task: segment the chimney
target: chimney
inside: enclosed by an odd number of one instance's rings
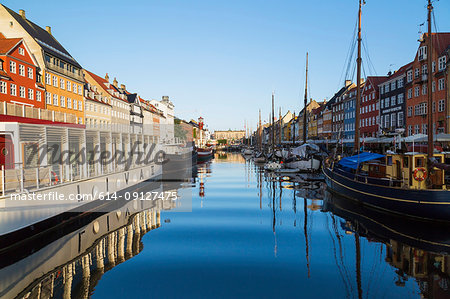
[[[51,31],[51,27],[50,26],[46,26],[46,31],[51,35],[52,34]]]
[[[25,21],[26,17],[25,14],[25,10],[21,9],[20,11],[19,9],[19,14]]]
[[[121,89],[126,90],[126,86],[123,84],[121,84],[120,87]]]
[[[114,86],[117,87],[118,87],[118,80],[117,82],[116,78],[114,78],[113,83]]]
[[[109,82],[109,77],[108,73],[106,73],[105,78],[106,81]]]

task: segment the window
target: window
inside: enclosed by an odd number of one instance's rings
[[[408,128],[408,136],[414,135],[413,134],[412,125],[409,125]]]
[[[441,100],[439,100],[438,105],[438,112],[443,112],[445,109],[445,100],[443,99]]]
[[[422,124],[422,134],[427,134],[427,124]]]
[[[68,91],[72,91],[72,85],[69,80],[68,82],[67,80],[67,89]]]
[[[417,123],[415,126],[415,134],[419,134],[420,132],[420,127]]]
[[[47,92],[45,94],[46,100],[46,104],[51,104],[52,102],[52,97],[51,93]]]
[[[412,117],[412,113],[413,107],[411,106],[409,106],[407,111],[407,115],[408,117]]]
[[[444,90],[445,88],[445,78],[442,78],[438,80],[438,90],[441,91],[439,90]]]
[[[42,96],[41,91],[36,91],[36,101],[41,102],[42,98]]]
[[[392,113],[391,116],[391,127],[396,127],[396,113]]]
[[[10,61],[10,72],[12,73],[16,73],[16,62],[12,61]]]
[[[404,117],[403,112],[398,112],[397,117],[398,127],[403,127],[404,123]]]
[[[64,79],[60,79],[60,87],[61,89],[65,89],[65,80]]]
[[[397,102],[399,104],[403,104],[404,100],[404,95],[405,94],[401,93],[396,97],[398,97]]]
[[[23,98],[27,97],[26,96],[26,91],[25,87],[21,86],[19,88],[19,96]]]
[[[391,98],[391,106],[395,106],[396,104],[396,98],[397,97],[393,96]]]
[[[422,75],[426,75],[428,73],[427,68],[427,64],[423,64],[425,65],[422,65]]]
[[[60,103],[61,107],[65,107],[66,105],[66,101],[64,96],[60,96]]]
[[[58,96],[55,94],[53,94],[53,104],[54,106],[58,106]]]
[[[427,86],[428,85],[424,84],[422,86],[422,95],[426,95],[427,93]]]
[[[410,99],[412,98],[412,89],[408,89],[408,93],[407,98]]]
[[[72,99],[71,98],[67,98],[67,108],[70,108],[71,110],[72,106]]]
[[[421,61],[426,59],[427,57],[427,46],[423,46],[419,48],[418,55],[418,60]]]
[[[19,65],[19,75],[21,76],[25,76],[25,66],[20,64]]]
[[[7,94],[7,83],[2,81],[1,83],[0,81],[0,93]]]
[[[401,80],[400,78],[397,82],[397,86],[398,88],[402,88],[403,86],[403,77]]]
[[[33,79],[33,69],[29,67],[28,68],[28,78]]]
[[[77,110],[78,109],[77,105],[77,101],[75,100],[73,100],[73,109]]]
[[[420,95],[420,87],[418,86],[417,85],[414,89],[414,96],[417,97]]]
[[[383,127],[388,128],[389,128],[389,126],[390,120],[389,115],[385,115],[385,126]]]
[[[56,76],[52,76],[53,81],[53,85],[54,87],[58,87],[58,81]]]
[[[414,77],[416,80],[419,76],[420,72],[419,68],[416,68],[414,72]]]
[[[446,65],[446,56],[442,56],[438,58],[438,70],[441,71],[445,69]]]
[[[33,100],[34,98],[34,90],[29,88],[28,91],[28,99]]]
[[[20,47],[18,49],[18,53],[23,56],[24,55],[25,55],[24,49]]]
[[[413,72],[414,71],[410,70],[407,72],[407,81],[408,83],[412,81],[413,79]]]
[[[45,76],[45,80],[46,84],[50,85],[51,83],[51,78],[50,74],[46,73]]]

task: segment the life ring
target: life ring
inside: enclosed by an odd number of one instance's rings
[[[415,180],[420,182],[426,179],[427,177],[427,171],[426,169],[422,167],[417,167],[419,168],[415,168],[413,175]],[[417,174],[421,173],[421,175],[420,176]]]
[[[57,185],[59,181],[59,179],[57,175],[54,171],[51,171],[51,181],[52,185]]]

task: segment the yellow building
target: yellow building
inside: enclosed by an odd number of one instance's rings
[[[23,38],[29,47],[31,52],[37,60],[40,71],[38,75],[42,80],[46,90],[45,100],[47,109],[51,111],[50,116],[50,120],[71,123],[84,124],[84,110],[83,87],[84,81],[80,65],[53,36],[51,31],[51,27],[47,26],[45,30],[32,22],[26,18],[25,11],[20,10],[19,14],[0,4],[0,30],[6,38],[14,38],[18,37]]]

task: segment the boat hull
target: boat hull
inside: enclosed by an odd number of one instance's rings
[[[404,216],[432,220],[436,220],[450,222],[450,191],[444,190],[415,190],[371,184],[370,178],[355,177],[351,174],[340,170],[323,167],[323,171],[326,183],[329,189],[334,192],[367,205],[373,207]]]

